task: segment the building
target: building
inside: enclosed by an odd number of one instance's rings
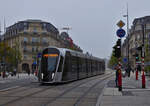
[[[43,20],[26,20],[24,21],[20,21],[6,28],[6,31],[3,36],[4,36],[4,41],[7,42],[8,45],[13,48],[19,49],[20,52],[22,56],[22,60],[18,65],[18,70],[21,71],[31,71],[34,67],[33,68],[34,63],[36,66],[37,62],[37,55],[46,47],[50,46],[54,46],[62,48],[71,48],[76,50],[82,52],[82,49],[73,43],[73,41],[69,36],[67,33],[63,32],[60,35],[58,29],[50,23],[42,21]]]
[[[146,61],[150,61],[150,16],[144,16],[146,17],[142,17],[134,19],[133,24],[131,27],[130,32],[129,30],[129,35],[126,39],[123,45],[124,45],[124,47],[128,49],[128,42],[129,44],[129,62],[133,68],[134,67],[136,66],[136,63],[135,54],[139,54],[138,55],[141,60],[141,56],[142,54],[141,49],[138,49],[142,47],[143,43],[143,38],[144,40],[144,45],[145,55],[145,59]],[[122,52],[124,52],[128,50],[124,50],[123,48]],[[123,54],[124,57],[127,55]],[[144,39],[143,37],[144,34]]]

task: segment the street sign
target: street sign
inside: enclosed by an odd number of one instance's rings
[[[33,63],[33,65],[36,65],[37,64],[35,60]]]
[[[40,58],[42,54],[40,53],[38,53],[38,58]]]
[[[126,63],[127,63],[127,58],[123,58],[123,62]]]
[[[124,37],[126,33],[125,30],[120,28],[121,29],[118,29],[116,33],[118,37],[122,38],[123,37]]]
[[[126,24],[121,20],[117,23],[117,25],[120,29],[121,28]]]

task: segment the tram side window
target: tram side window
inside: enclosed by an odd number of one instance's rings
[[[62,72],[63,60],[65,59],[61,56],[58,69],[58,72]]]
[[[70,53],[68,52],[66,52],[65,60],[63,72],[63,80],[68,80],[69,79],[69,75],[70,65]]]
[[[77,57],[73,56],[72,57],[72,72],[76,73],[77,71],[77,67],[78,69],[77,64]]]

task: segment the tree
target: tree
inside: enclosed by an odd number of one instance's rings
[[[113,52],[109,61],[108,66],[110,68],[114,68],[114,66],[118,64],[118,59],[114,56],[114,52]]]
[[[13,57],[14,65],[17,69],[18,63],[20,63],[22,60],[22,56],[20,52],[20,48],[19,50],[20,46],[18,42],[15,42],[15,47],[13,49],[14,59]]]
[[[9,72],[13,66],[14,67],[17,67],[18,63],[19,61],[20,63],[22,56],[21,58],[21,54],[19,50],[19,44],[16,43],[14,48],[9,47],[7,43],[5,42],[1,42],[0,45],[0,62],[5,64],[6,67],[10,69]]]

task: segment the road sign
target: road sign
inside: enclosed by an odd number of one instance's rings
[[[117,25],[120,29],[121,28],[126,24],[121,20],[117,23]]]
[[[127,58],[123,58],[123,62],[126,63],[127,63],[128,59],[127,61]]]
[[[118,37],[122,38],[123,37],[124,37],[126,33],[125,30],[120,28],[121,29],[118,29],[116,33]]]
[[[38,53],[38,58],[40,58],[42,54],[40,53]]]

